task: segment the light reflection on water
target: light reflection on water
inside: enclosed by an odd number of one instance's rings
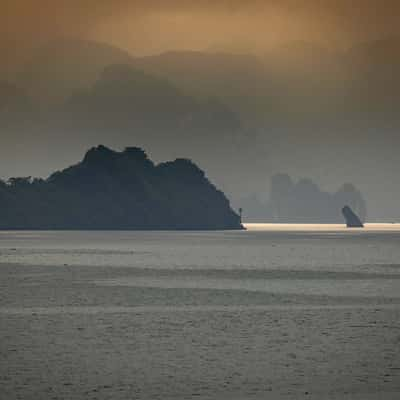
[[[348,228],[343,224],[288,224],[282,223],[246,223],[245,221],[244,225],[246,229],[253,231],[269,231],[274,232],[274,231],[297,232],[341,232],[354,233],[361,232],[400,232],[400,223],[366,223],[364,228]]]

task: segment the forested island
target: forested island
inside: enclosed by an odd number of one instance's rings
[[[0,229],[119,230],[131,229],[144,230],[210,230],[243,229],[240,218],[232,209],[226,196],[207,179],[204,172],[188,159],[180,159],[155,165],[141,148],[129,147],[120,153],[101,145],[89,150],[78,164],[54,173],[47,179],[34,179],[30,177],[12,178],[5,182],[0,180]]]

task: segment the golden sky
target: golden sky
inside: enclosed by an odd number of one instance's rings
[[[354,42],[384,36],[399,34],[398,16],[400,12],[400,2],[396,0],[224,0],[138,0],[134,1],[120,0],[2,0],[0,16],[0,47],[4,60],[58,36],[74,36],[95,39],[118,45],[137,54],[146,54],[173,49],[203,49],[211,47],[236,47],[241,50],[260,51],[283,42],[294,40],[304,40],[317,41],[328,45],[345,47]]]

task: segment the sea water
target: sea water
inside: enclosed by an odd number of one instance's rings
[[[339,225],[303,225],[247,224],[247,231],[205,232],[25,232],[0,232],[0,399],[314,399],[400,399],[400,226],[395,224],[367,225],[365,229],[347,229]]]

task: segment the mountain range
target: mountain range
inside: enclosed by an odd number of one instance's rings
[[[356,44],[347,50],[339,51],[329,50],[320,45],[301,41],[288,43],[258,55],[200,51],[171,51],[152,56],[136,57],[123,50],[109,44],[77,39],[64,39],[51,42],[36,51],[28,62],[16,69],[15,83],[26,90],[34,98],[49,102],[66,98],[78,91],[90,88],[100,76],[105,67],[115,64],[128,64],[146,72],[169,80],[174,85],[192,95],[216,96],[243,117],[248,116],[250,120],[256,116],[280,117],[279,112],[315,112],[317,104],[319,111],[329,114],[333,106],[341,106],[343,113],[353,103],[353,113],[387,110],[388,103],[397,95],[400,81],[397,72],[400,65],[400,38],[390,37],[385,39]],[[249,99],[253,112],[249,111]],[[383,106],[376,110],[378,104]],[[367,88],[370,92],[365,96]],[[357,100],[357,108],[353,101]]]
[[[151,150],[157,161],[186,156],[205,167],[209,175],[238,204],[250,194],[267,194],[267,179],[280,171],[294,177],[309,176],[329,188],[337,187],[344,181],[354,182],[365,195],[371,217],[375,219],[390,219],[400,217],[394,197],[400,193],[396,171],[399,121],[400,80],[397,72],[400,65],[400,41],[397,37],[357,44],[346,50],[329,50],[314,43],[292,42],[257,55],[206,51],[172,51],[152,56],[136,57],[112,45],[85,40],[69,39],[56,40],[36,51],[25,64],[15,67],[12,81],[0,85],[0,129],[4,143],[0,155],[1,176],[22,175],[30,165],[35,165],[34,175],[45,175],[53,168],[58,168],[77,159],[79,153],[96,141],[120,148],[132,142]]]

